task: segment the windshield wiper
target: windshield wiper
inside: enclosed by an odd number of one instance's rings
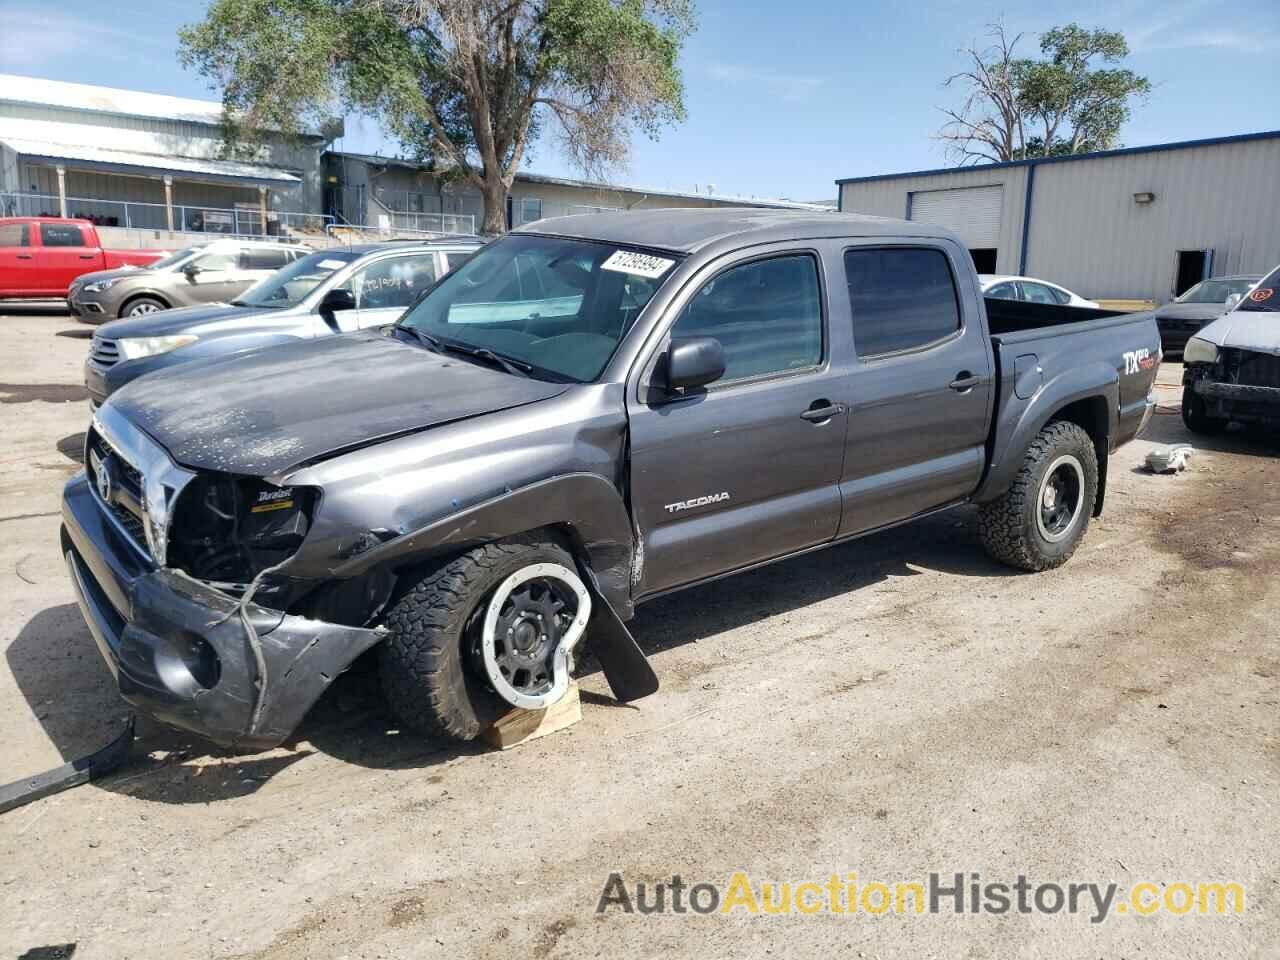
[[[496,366],[511,374],[532,377],[535,366],[483,347],[475,347],[450,340],[445,340],[428,333],[417,327],[407,324],[398,323],[393,325],[394,329],[404,330],[410,333],[427,347],[441,353],[453,352],[484,361],[492,366]]]
[[[443,343],[444,349],[461,353],[482,360],[499,367],[510,373],[527,377],[532,377],[533,365],[498,353],[488,348],[468,346],[453,342]]]

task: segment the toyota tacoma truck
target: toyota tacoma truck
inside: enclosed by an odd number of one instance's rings
[[[143,267],[169,255],[165,250],[103,249],[94,224],[86,220],[35,217],[31,218],[0,218],[0,299],[64,299],[74,279],[86,273],[130,267]]]
[[[564,694],[584,639],[620,701],[655,691],[658,677],[624,624],[643,601],[963,504],[978,504],[982,542],[993,557],[1020,570],[1040,571],[1066,563],[1104,503],[1109,453],[1138,434],[1149,418],[1160,344],[1153,317],[984,299],[967,249],[949,232],[910,221],[755,210],[668,210],[543,219],[491,243],[434,286],[395,325],[184,365],[141,378],[110,396],[87,431],[85,468],[64,490],[62,546],[80,607],[124,697],[154,717],[239,749],[283,743],[333,678],[374,647],[388,703],[407,726],[434,737],[469,740],[505,710],[546,708]]]
[[[1232,421],[1266,427],[1280,426],[1280,267],[1276,268],[1233,304],[1231,311],[1204,327],[1185,343],[1182,414],[1185,425],[1195,433],[1211,435],[1225,430]]]

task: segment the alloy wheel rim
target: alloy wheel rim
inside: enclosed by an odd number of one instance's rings
[[[1085,485],[1083,468],[1078,458],[1067,453],[1055,459],[1046,471],[1040,485],[1036,503],[1036,517],[1038,532],[1046,541],[1054,543],[1062,541],[1073,531],[1082,513]]]

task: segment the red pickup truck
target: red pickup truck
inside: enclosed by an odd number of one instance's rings
[[[103,248],[94,225],[86,220],[35,217],[31,218],[0,218],[0,299],[61,299],[66,297],[70,283],[81,274],[133,265],[145,266],[167,255],[164,250],[112,250]]]

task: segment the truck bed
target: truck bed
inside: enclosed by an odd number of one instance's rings
[[[984,299],[990,333],[994,336],[1035,329],[1040,329],[1091,320],[1130,315],[1120,311],[1043,304],[988,297]]]

